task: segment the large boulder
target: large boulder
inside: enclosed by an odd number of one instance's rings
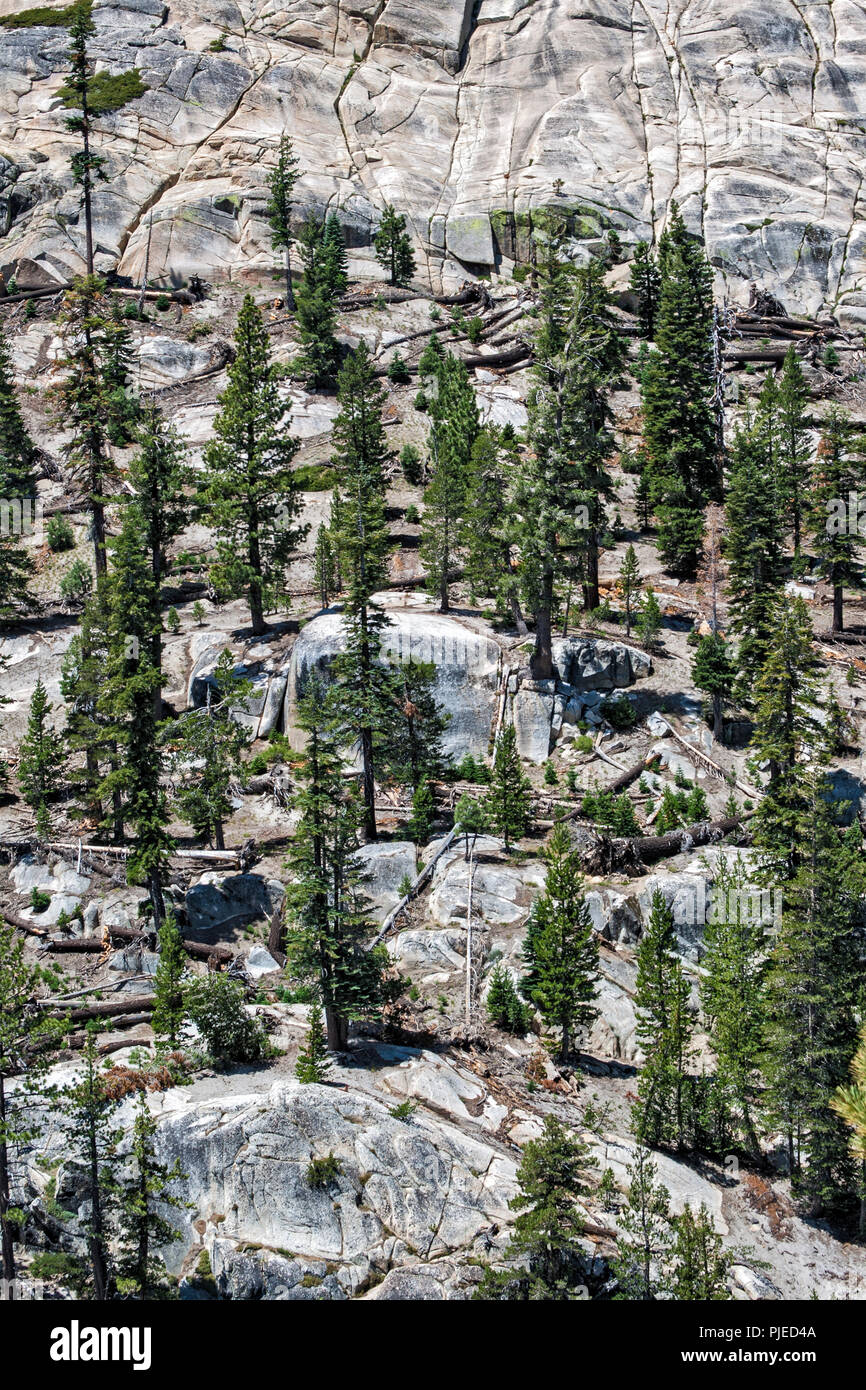
[[[383,652],[393,661],[419,660],[435,665],[435,697],[450,719],[442,741],[445,756],[458,761],[467,753],[480,758],[487,756],[495,717],[501,652],[495,642],[442,615],[410,609],[387,608],[388,623],[383,634]],[[314,670],[327,679],[335,656],[346,648],[342,612],[329,609],[304,626],[293,648],[285,698],[285,728],[294,747],[302,746],[305,738],[297,726],[297,708]]]
[[[258,919],[270,917],[280,904],[285,894],[283,886],[276,880],[267,880],[260,875],[251,873],[226,876],[216,872],[210,872],[203,875],[187,892],[185,902],[190,928],[195,931],[206,931],[229,926],[241,926]]]
[[[617,641],[572,637],[557,639],[553,642],[553,659],[561,681],[578,691],[595,690],[607,691],[628,686],[653,672],[651,658],[641,650]]]
[[[384,915],[399,903],[402,896],[400,889],[404,879],[414,880],[417,874],[417,848],[411,841],[401,842],[377,842],[361,846],[355,856],[363,877],[363,892],[373,909]]]
[[[523,685],[513,696],[512,711],[518,750],[522,758],[537,764],[543,763],[548,757],[551,745],[554,708],[554,694],[537,687]]]

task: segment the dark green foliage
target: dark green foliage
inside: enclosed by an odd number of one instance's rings
[[[398,385],[406,384],[412,379],[407,365],[405,361],[399,353],[395,353],[388,367],[388,377],[391,382]]]
[[[637,1019],[636,1033],[645,1058],[639,1081],[635,1128],[639,1142],[654,1145],[669,1143],[684,1148],[688,1135],[687,1069],[693,1025],[688,1010],[690,989],[677,956],[673,916],[659,891],[653,894],[650,917],[638,946],[635,1004]]]
[[[415,272],[415,259],[410,238],[406,232],[406,219],[404,215],[398,214],[392,205],[386,204],[379,228],[374,238],[377,261],[387,270],[390,284],[394,286],[407,286]]]
[[[295,1075],[302,1084],[324,1084],[331,1068],[321,1008],[317,999],[310,1005],[308,1030],[305,1044],[299,1051],[295,1066]]]
[[[232,716],[232,710],[240,706],[250,693],[250,682],[236,673],[234,660],[227,648],[219,659],[204,707],[189,711],[182,716],[175,731],[174,763],[182,779],[177,796],[178,809],[197,834],[218,848],[225,848],[223,826],[232,813],[229,789],[233,779],[243,781],[245,774],[243,754],[249,745],[251,735]]]
[[[392,711],[387,723],[377,731],[376,742],[381,766],[398,783],[417,789],[423,784],[442,775],[443,763],[441,741],[451,717],[443,712],[435,696],[436,670],[434,663],[416,661],[411,657],[406,661],[393,665],[390,674],[393,691]]]
[[[308,528],[295,524],[301,506],[291,463],[299,445],[286,431],[286,405],[280,397],[266,328],[251,295],[245,296],[235,335],[236,356],[228,371],[228,386],[219,398],[220,410],[214,422],[215,439],[205,448],[206,478],[202,500],[217,535],[217,559],[213,571],[218,590],[233,596],[244,595],[248,602],[254,635],[265,633],[264,606],[284,593],[286,567]]]
[[[765,1005],[766,953],[765,925],[751,908],[753,897],[743,862],[739,860],[731,868],[721,860],[715,872],[711,908],[704,930],[703,974],[701,981],[701,1004],[707,1020],[720,1086],[729,1099],[729,1118],[736,1141],[743,1143],[753,1155],[759,1156],[760,1148],[755,1118],[759,1103]]]
[[[637,298],[638,304],[638,322],[643,339],[652,340],[655,334],[655,327],[659,304],[661,281],[656,259],[647,243],[640,240],[635,246],[634,255],[630,270],[630,288]]]
[[[30,703],[27,731],[20,745],[19,784],[23,800],[36,812],[41,812],[45,818],[47,804],[55,798],[63,786],[65,759],[62,739],[55,731],[50,720],[53,707],[39,676]]]
[[[465,519],[471,454],[480,427],[476,397],[465,365],[450,353],[438,362],[435,379],[438,383],[438,390],[431,404],[432,427],[429,440],[430,462],[429,482],[424,495],[424,510],[421,529],[421,554],[426,570],[430,592],[439,597],[441,613],[449,611],[449,586]]]
[[[616,1296],[618,1300],[651,1300],[668,1292],[666,1274],[672,1240],[669,1191],[656,1181],[657,1170],[647,1148],[640,1143],[627,1170],[630,1180],[626,1204],[617,1214],[618,1237],[616,1255],[611,1264],[619,1286]]]
[[[50,550],[55,553],[61,553],[75,547],[75,540],[72,527],[68,519],[62,515],[56,515],[49,518],[46,529],[46,537]]]
[[[89,565],[82,558],[76,558],[60,580],[60,596],[71,606],[82,605],[86,602],[93,590],[93,574]]]
[[[339,748],[339,737],[328,718],[322,688],[314,681],[299,706],[298,725],[308,737],[303,760],[294,770],[298,789],[293,801],[301,819],[287,859],[292,879],[287,891],[288,924],[286,949],[292,977],[317,985],[325,1010],[329,1046],[334,1052],[347,1049],[349,1021],[376,1017],[384,1000],[384,949],[368,949],[376,926],[369,916],[361,872],[356,859],[361,811],[352,784],[346,781]]]
[[[284,134],[280,140],[277,163],[266,179],[270,195],[266,209],[271,233],[271,242],[275,250],[283,249],[285,256],[286,303],[291,310],[295,308],[291,269],[291,222],[294,187],[299,176],[298,161],[294,155],[291,139]]]
[[[508,1032],[523,1035],[528,1031],[531,1017],[530,1011],[521,1003],[511,976],[504,966],[497,964],[492,972],[486,1003],[487,1017],[498,1027]]]
[[[715,406],[715,378],[713,329],[712,272],[701,245],[688,235],[677,205],[672,204],[670,224],[660,240],[658,260],[661,284],[655,335],[656,351],[649,357],[643,379],[644,430],[654,507],[660,519],[659,548],[665,563],[675,573],[692,577],[696,571],[703,529],[702,506],[719,496],[720,477]]]
[[[754,707],[756,681],[774,641],[774,606],[784,581],[782,511],[776,485],[771,452],[772,438],[763,415],[757,422],[738,431],[734,436],[726,502],[725,552],[729,573],[731,628],[738,639],[737,672],[734,693],[739,703],[750,710]]]
[[[148,89],[141,79],[139,69],[132,69],[114,76],[106,71],[95,72],[89,79],[87,93],[87,108],[90,115],[96,117],[118,110],[132,101],[141,97]],[[74,82],[57,92],[64,106],[71,109],[81,109],[80,89]]]
[[[186,1016],[186,1001],[183,983],[186,961],[182,938],[175,921],[173,914],[169,912],[160,926],[158,936],[159,954],[154,983],[155,1002],[152,1018],[153,1034],[172,1048],[177,1045]]]
[[[213,1064],[220,1069],[236,1064],[254,1062],[266,1055],[268,1043],[260,1024],[247,1014],[242,987],[226,975],[213,972],[194,980],[186,989],[186,1005],[189,1017],[201,1034]]]
[[[858,1179],[844,1120],[831,1104],[835,1090],[845,1084],[858,1039],[858,1008],[862,1006],[863,969],[857,935],[866,885],[860,831],[855,825],[844,837],[839,835],[819,777],[813,779],[811,799],[805,803],[795,829],[797,855],[785,888],[782,921],[773,944],[766,987],[768,1109],[771,1123],[785,1135],[794,1194],[811,1216],[852,1211]]]
[[[0,330],[0,499],[36,498],[36,481],[35,476],[36,448],[25,425],[17,395],[14,370],[9,347],[5,334]]]
[[[635,596],[640,590],[640,569],[634,547],[630,544],[627,549],[622,562],[617,582],[617,587],[624,603],[626,622],[626,638],[630,637],[634,607],[633,601]]]
[[[518,1194],[509,1205],[518,1213],[504,1258],[520,1261],[523,1268],[498,1272],[488,1269],[474,1297],[485,1300],[533,1301],[568,1301],[583,1296],[583,1254],[580,1242],[585,1224],[577,1204],[589,1194],[587,1171],[595,1165],[588,1146],[570,1134],[558,1120],[548,1114],[541,1138],[527,1142],[517,1172]]]
[[[518,751],[514,726],[509,724],[501,730],[495,749],[490,789],[486,802],[486,809],[491,827],[495,833],[502,836],[507,854],[513,842],[525,833],[531,812],[530,784],[523,772]]]
[[[314,1189],[327,1189],[333,1184],[342,1171],[341,1161],[330,1151],[325,1158],[312,1158],[306,1170],[306,1179],[310,1187]]]
[[[851,515],[850,497],[857,498],[866,483],[866,464],[860,446],[853,449],[848,437],[850,428],[847,418],[834,407],[827,413],[816,458],[810,501],[809,523],[820,572],[833,590],[833,612],[832,631],[839,632],[844,629],[844,591],[846,587],[863,589],[863,578],[861,556],[864,540],[856,517]]]
[[[385,468],[392,456],[387,447],[382,419],[385,396],[374,375],[367,348],[363,343],[347,360],[340,372],[338,397],[341,409],[333,427],[334,465],[340,479],[338,514],[330,527],[346,598],[344,603],[345,649],[333,662],[334,682],[332,704],[337,723],[347,744],[358,741],[361,749],[366,832],[371,838],[376,836],[374,731],[388,728],[393,718],[394,689],[391,674],[382,661],[383,631],[388,621],[383,612],[370,603],[371,596],[385,584],[390,540],[385,514]]]
[[[296,295],[297,324],[303,350],[297,365],[309,387],[317,389],[334,382],[340,362],[340,347],[336,340],[336,303],[340,293],[341,275],[335,265],[334,246],[325,243],[325,227],[315,222],[308,222],[302,229],[299,240],[304,276]]]
[[[67,1120],[66,1137],[66,1156],[79,1164],[89,1211],[82,1224],[87,1243],[91,1296],[99,1302],[114,1296],[115,1278],[109,1247],[111,1217],[116,1210],[118,1194],[118,1145],[122,1132],[114,1123],[116,1103],[100,1070],[96,1048],[96,1029],[90,1024],[82,1057],[83,1067],[77,1079],[62,1089],[63,1110]]]
[[[407,825],[407,833],[414,843],[420,846],[426,845],[430,837],[436,814],[435,798],[428,782],[424,781],[414,789],[412,804],[412,815]]]
[[[606,721],[616,730],[621,731],[634,728],[638,720],[637,712],[631,701],[625,696],[619,696],[608,698],[601,703],[600,711]]]
[[[663,623],[661,609],[654,592],[651,588],[646,594],[642,605],[639,611],[636,626],[640,638],[644,645],[652,649],[657,646]]]
[[[180,1239],[181,1233],[167,1217],[168,1212],[185,1208],[188,1204],[171,1190],[188,1179],[178,1160],[171,1166],[158,1161],[155,1142],[157,1125],[148,1108],[146,1094],[143,1090],[139,1095],[132,1133],[129,1162],[132,1171],[120,1180],[118,1198],[119,1273],[123,1287],[131,1288],[140,1299],[157,1296],[159,1290],[167,1290],[165,1262],[155,1253]]]
[[[726,641],[719,633],[713,633],[700,639],[692,664],[692,678],[696,688],[712,696],[714,737],[719,739],[722,733],[724,705],[732,693],[735,673]]]
[[[540,325],[536,336],[532,391],[529,398],[528,450],[515,462],[512,507],[516,522],[514,539],[520,550],[523,594],[536,620],[536,645],[532,666],[537,680],[552,677],[552,622],[556,582],[563,577],[582,580],[585,609],[594,610],[599,606],[598,563],[600,539],[606,527],[604,504],[613,491],[607,463],[615,445],[610,430],[609,392],[622,372],[624,353],[601,266],[596,262],[576,272],[570,265],[553,263],[542,295]]]
[[[732,1297],[727,1285],[728,1273],[736,1258],[733,1251],[724,1251],[721,1238],[716,1234],[712,1219],[704,1203],[695,1211],[688,1203],[680,1216],[674,1218],[673,1225],[675,1236],[671,1252],[672,1266],[669,1295],[674,1299],[684,1301],[725,1301]]]
[[[12,29],[35,27],[49,27],[68,28],[79,5],[73,4],[66,6],[41,6],[0,17],[0,27]]]
[[[530,970],[532,981],[530,996],[546,1022],[561,1029],[560,1055],[567,1060],[575,1031],[589,1029],[598,1012],[593,1003],[597,993],[598,947],[583,889],[583,879],[578,852],[572,847],[566,827],[560,823],[554,830],[543,855],[546,866],[545,891],[534,903],[532,941],[524,946],[524,953],[532,951]]]

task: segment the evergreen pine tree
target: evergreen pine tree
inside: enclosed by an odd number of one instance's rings
[[[727,1276],[735,1258],[732,1252],[724,1251],[721,1238],[716,1234],[711,1216],[702,1203],[697,1211],[687,1204],[681,1215],[673,1220],[675,1236],[671,1252],[672,1268],[670,1295],[673,1299],[684,1301],[724,1301],[732,1298],[727,1286]]]
[[[648,1150],[640,1140],[627,1170],[630,1180],[626,1203],[617,1216],[617,1226],[620,1233],[617,1243],[617,1253],[611,1265],[619,1286],[616,1298],[620,1300],[639,1301],[653,1300],[667,1289],[667,1269],[672,1238],[670,1211],[670,1194],[664,1186],[656,1182],[657,1170]]]
[[[630,288],[638,303],[637,314],[640,331],[643,338],[650,341],[654,339],[661,284],[657,262],[649,245],[642,240],[636,244],[630,271]]]
[[[849,427],[846,418],[835,408],[831,408],[826,418],[815,462],[809,516],[810,528],[820,571],[833,590],[833,614],[831,631],[836,633],[844,630],[844,591],[846,587],[863,589],[863,576],[860,558],[864,539],[856,519],[850,516],[850,497],[858,495],[866,482],[866,470],[862,456],[851,448],[847,437]]]
[[[331,1068],[331,1062],[328,1056],[327,1042],[321,1008],[318,1000],[313,1000],[309,1010],[309,1023],[305,1046],[299,1050],[295,1066],[295,1075],[302,1084],[324,1084]]]
[[[131,1174],[118,1182],[118,1224],[119,1248],[118,1273],[131,1287],[139,1299],[151,1298],[166,1280],[166,1265],[154,1252],[179,1240],[181,1233],[167,1218],[167,1210],[178,1210],[189,1205],[171,1191],[172,1187],[188,1180],[178,1158],[171,1166],[158,1161],[155,1144],[156,1122],[148,1107],[146,1094],[143,1090],[139,1095],[133,1126],[130,1150]]]
[[[182,938],[173,914],[169,910],[160,926],[158,934],[158,958],[154,982],[154,1008],[152,1016],[152,1026],[155,1037],[165,1042],[170,1048],[174,1048],[178,1043],[186,1016],[186,1007],[183,983],[186,961]]]
[[[795,557],[800,555],[803,523],[808,493],[811,450],[806,418],[808,391],[796,348],[792,343],[785,357],[778,387],[777,418],[778,435],[777,452],[781,488],[793,534]]]
[[[334,297],[338,298],[345,294],[348,284],[348,260],[343,229],[338,214],[331,212],[326,219],[322,235],[322,247],[324,275]]]
[[[658,637],[662,629],[662,612],[654,591],[648,588],[638,614],[636,626],[640,638],[644,645],[652,649],[657,645]]]
[[[412,814],[407,826],[407,833],[415,844],[421,846],[426,844],[429,839],[436,813],[435,799],[429,782],[423,781],[414,790],[412,802]]]
[[[712,271],[701,245],[689,236],[676,203],[672,204],[669,226],[660,240],[659,261],[661,284],[655,338],[657,350],[649,359],[643,382],[644,430],[656,512],[660,517],[659,550],[666,564],[676,573],[691,577],[696,571],[703,531],[703,506],[720,495],[720,478],[715,408],[715,367],[713,329]]]
[[[65,349],[61,362],[64,374],[54,393],[56,421],[68,436],[63,447],[69,478],[85,492],[90,515],[97,581],[107,572],[106,535],[106,508],[111,499],[111,489],[117,485],[119,473],[109,445],[114,410],[106,367],[111,345],[110,306],[103,281],[91,275],[74,281],[64,298],[61,316]]]
[[[589,1195],[588,1170],[596,1164],[587,1145],[570,1134],[556,1118],[547,1115],[541,1137],[526,1143],[517,1173],[518,1193],[509,1205],[518,1212],[505,1255],[506,1260],[521,1260],[528,1272],[487,1270],[475,1297],[482,1300],[543,1301],[568,1301],[580,1296],[584,1221],[578,1203]]]
[[[623,368],[623,346],[611,310],[601,268],[596,263],[578,271],[567,265],[554,265],[542,295],[529,406],[528,449],[516,467],[512,503],[514,514],[520,518],[517,533],[525,598],[536,620],[536,644],[532,664],[535,679],[550,679],[553,673],[552,622],[557,578],[580,558],[584,587],[584,606],[591,611],[599,606],[598,559],[600,537],[604,529],[604,502],[613,490],[606,463],[614,447],[609,424],[609,391]]]
[[[391,673],[394,709],[389,721],[376,732],[375,745],[381,765],[398,783],[416,789],[441,775],[443,770],[442,736],[450,720],[450,715],[443,712],[435,694],[436,668],[432,662],[419,662],[410,656],[408,660],[394,665]]]
[[[819,663],[813,646],[811,618],[802,599],[778,598],[770,611],[768,627],[773,643],[756,683],[754,699],[756,712],[752,744],[755,762],[769,764],[765,793],[757,809],[753,828],[755,841],[763,849],[768,873],[787,881],[800,863],[799,834],[804,813],[814,797],[814,767],[826,763],[829,753],[827,734],[818,717]]]
[[[638,946],[635,1003],[637,1022],[636,1034],[645,1058],[639,1080],[635,1130],[641,1144],[673,1143],[679,1148],[685,1147],[688,1135],[687,1065],[689,1060],[692,1025],[688,1010],[690,988],[677,955],[673,916],[660,891],[653,893],[650,916]]]
[[[735,673],[724,637],[718,633],[712,633],[700,639],[692,664],[692,679],[696,688],[709,694],[712,698],[714,739],[720,740],[723,732],[724,703],[731,697]]]
[[[385,467],[390,458],[381,421],[385,397],[375,378],[366,345],[362,344],[347,360],[340,372],[338,397],[341,409],[333,428],[334,451],[333,464],[340,478],[340,521],[332,533],[345,590],[344,617],[346,648],[333,662],[334,684],[331,697],[339,724],[350,741],[358,740],[362,760],[366,834],[371,839],[376,838],[374,731],[387,727],[393,695],[392,678],[382,662],[382,634],[388,620],[381,610],[371,604],[371,597],[385,582],[390,539],[385,514]]]
[[[328,608],[331,597],[336,591],[336,582],[333,547],[328,527],[320,524],[317,534],[314,555],[314,566],[315,580],[322,608]]]
[[[626,637],[630,638],[633,615],[633,597],[640,589],[640,569],[634,547],[630,544],[627,549],[620,568],[617,586],[624,602],[626,622]]]
[[[82,1071],[78,1078],[63,1089],[63,1109],[68,1121],[67,1136],[69,1156],[77,1160],[81,1167],[89,1214],[82,1224],[86,1238],[93,1297],[100,1302],[114,1297],[115,1275],[110,1255],[111,1216],[116,1208],[117,1194],[118,1145],[122,1131],[113,1123],[117,1102],[112,1098],[100,1069],[96,1047],[96,1029],[90,1024],[82,1057]]]
[[[294,187],[299,177],[298,160],[294,155],[292,141],[284,134],[280,140],[276,165],[267,177],[267,184],[270,195],[266,208],[271,234],[271,242],[274,250],[284,250],[285,257],[286,305],[292,311],[296,306],[292,282],[291,259],[291,225]]]
[[[520,582],[518,570],[512,557],[514,520],[503,501],[508,495],[509,479],[517,458],[515,442],[506,438],[505,433],[488,424],[478,434],[473,445],[469,465],[465,506],[461,540],[465,550],[465,578],[473,595],[493,596],[504,611],[509,611],[519,634],[526,635],[527,629],[519,604]]]
[[[302,351],[296,365],[312,390],[329,385],[335,379],[340,361],[340,347],[335,336],[337,287],[333,278],[333,248],[325,248],[323,225],[311,221],[302,228],[298,244],[305,275],[296,295],[296,315]]]
[[[35,467],[37,451],[23,419],[15,385],[15,374],[8,342],[4,332],[0,329],[0,499],[31,499],[36,497]]]
[[[131,330],[123,312],[121,301],[117,296],[110,296],[105,324],[105,353],[103,367],[106,413],[106,435],[111,444],[122,448],[134,442],[141,415],[141,405],[132,385],[134,350]]]
[[[592,1002],[597,996],[598,963],[599,955],[591,917],[585,898],[578,853],[571,845],[567,829],[560,823],[554,830],[543,855],[546,868],[545,890],[534,904],[533,960],[532,969],[534,982],[531,997],[546,1023],[561,1029],[560,1056],[567,1061],[575,1031],[589,1029],[598,1012]]]
[[[500,963],[495,966],[491,974],[489,988],[486,1000],[486,1008],[488,1019],[498,1027],[508,1032],[522,1034],[526,1033],[529,1025],[529,1012],[520,1000],[512,978],[507,969]]]
[[[227,648],[219,658],[204,706],[187,712],[179,720],[175,730],[173,760],[181,781],[177,794],[177,804],[182,815],[198,835],[218,849],[225,849],[224,823],[233,814],[229,792],[233,781],[243,781],[246,775],[243,754],[249,745],[250,735],[233,716],[232,711],[242,706],[251,691],[250,681],[236,674],[234,659]]]
[[[266,632],[265,603],[284,591],[286,567],[308,528],[294,524],[301,507],[291,464],[299,444],[287,434],[286,406],[279,393],[266,327],[251,295],[246,295],[242,306],[235,334],[236,357],[228,370],[228,386],[219,398],[220,409],[214,422],[215,439],[205,448],[206,480],[202,498],[217,535],[217,561],[213,573],[220,591],[247,599],[254,636]]]
[[[715,1057],[720,1093],[730,1098],[731,1120],[737,1137],[757,1160],[761,1153],[755,1118],[760,1104],[765,1008],[766,954],[765,924],[751,908],[754,898],[744,864],[739,858],[732,867],[720,862],[716,868],[711,907],[704,929],[704,955],[700,991],[702,1008],[708,1022],[708,1033]]]
[[[376,258],[388,273],[388,281],[393,286],[407,286],[415,272],[416,266],[410,238],[406,232],[406,215],[398,214],[392,204],[386,204],[379,228],[374,238]]]
[[[14,1299],[16,1270],[14,1245],[21,1227],[11,1201],[14,1182],[14,1161],[37,1141],[40,1130],[38,1098],[46,1096],[46,1074],[62,1038],[63,1026],[32,1005],[42,979],[40,968],[29,964],[24,955],[24,940],[0,919],[0,1255],[7,1299]]]
[[[40,676],[37,680],[30,703],[27,731],[21,744],[18,775],[21,794],[24,800],[37,814],[41,813],[44,826],[47,819],[47,804],[56,797],[62,787],[65,763],[62,739],[52,726],[50,718],[53,709]]]
[[[510,724],[503,727],[496,744],[490,787],[486,802],[486,809],[491,827],[495,833],[502,836],[506,853],[510,850],[513,841],[525,834],[531,813],[531,790],[529,781],[523,773],[516,738],[516,729]]]
[[[862,970],[856,936],[866,884],[859,828],[840,837],[819,778],[814,778],[811,803],[805,805],[795,830],[799,863],[786,886],[782,922],[775,937],[767,979],[767,1054],[765,1070],[770,1121],[785,1134],[794,1195],[813,1217],[846,1210],[853,1204],[859,1183],[844,1120],[832,1106],[835,1091],[845,1083],[857,1039]]]
[[[328,719],[321,687],[315,680],[299,703],[298,726],[308,737],[303,762],[294,770],[299,788],[293,803],[301,818],[287,860],[292,877],[286,899],[289,918],[286,947],[289,967],[295,976],[315,984],[324,1005],[329,1049],[340,1052],[347,1050],[349,1022],[377,1015],[383,1001],[383,969],[387,959],[383,948],[369,949],[375,926],[369,916],[357,855],[361,815],[357,800],[345,778],[338,737]]]
[[[755,683],[773,643],[774,603],[784,581],[780,502],[776,490],[767,433],[761,424],[748,424],[734,436],[726,508],[725,552],[729,569],[731,628],[738,639],[736,699],[747,708],[753,708]]]
[[[465,365],[450,353],[441,362],[437,373],[438,391],[431,405],[432,427],[430,438],[431,469],[429,482],[424,494],[424,508],[421,530],[421,556],[425,566],[431,592],[439,597],[441,613],[449,612],[449,583],[466,516],[470,465],[472,450],[480,428],[477,402]]]

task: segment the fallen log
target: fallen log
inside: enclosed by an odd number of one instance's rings
[[[645,773],[646,769],[644,760],[642,760],[624,772],[609,785],[605,790],[609,792],[618,794],[626,789],[636,781]]]
[[[144,1022],[155,1006],[155,995],[131,996],[124,1001],[104,1002],[85,1007],[72,1008],[64,1012],[62,1005],[55,1006],[53,1012],[56,1017],[64,1018],[72,1022],[85,1022],[107,1017],[116,1018],[124,1015],[141,1014]]]
[[[47,948],[50,953],[85,953],[98,954],[106,949],[109,944],[104,937],[81,937],[68,939],[56,938],[49,940]],[[220,961],[229,961],[234,958],[231,948],[225,945],[196,942],[182,938],[182,945],[185,953],[196,959],[210,959],[215,958]],[[136,943],[144,941],[146,934],[133,928],[113,926],[106,929],[110,938],[125,942]]]
[[[634,848],[643,863],[652,863],[683,851],[717,842],[740,828],[747,816],[725,818],[714,822],[707,821],[680,828],[661,836],[645,836],[633,837],[629,842]]]

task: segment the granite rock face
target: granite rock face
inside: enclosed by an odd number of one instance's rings
[[[564,226],[580,259],[614,226],[626,245],[660,230],[671,198],[679,199],[689,226],[704,233],[722,291],[742,303],[753,280],[779,296],[789,311],[833,310],[850,323],[866,322],[866,238],[859,177],[866,148],[863,9],[847,0],[829,4],[769,0],[734,10],[726,0],[594,0],[576,7],[559,0],[384,0],[289,0],[275,7],[254,7],[218,0],[204,10],[189,0],[96,0],[93,53],[99,67],[116,72],[137,66],[148,89],[142,97],[98,122],[108,180],[95,191],[97,267],[139,277],[151,233],[150,273],[171,284],[195,272],[210,277],[270,267],[265,180],[283,130],[290,130],[304,173],[297,191],[298,225],[312,212],[339,206],[350,246],[368,247],[386,201],[408,214],[422,278],[450,289],[474,272],[527,254],[529,227]],[[83,224],[68,165],[72,144],[56,94],[66,75],[66,34],[57,28],[0,29],[0,268],[35,283],[82,269]]]
[[[501,653],[496,643],[449,618],[433,613],[403,609],[388,609],[389,623],[383,632],[383,652],[393,661],[417,660],[436,665],[435,697],[450,719],[441,742],[445,756],[459,760],[468,752],[475,757],[487,757],[496,708]],[[296,727],[298,701],[313,669],[327,676],[334,658],[344,647],[343,615],[335,610],[321,613],[304,627],[293,649],[287,684],[284,726],[291,740],[302,739]]]

